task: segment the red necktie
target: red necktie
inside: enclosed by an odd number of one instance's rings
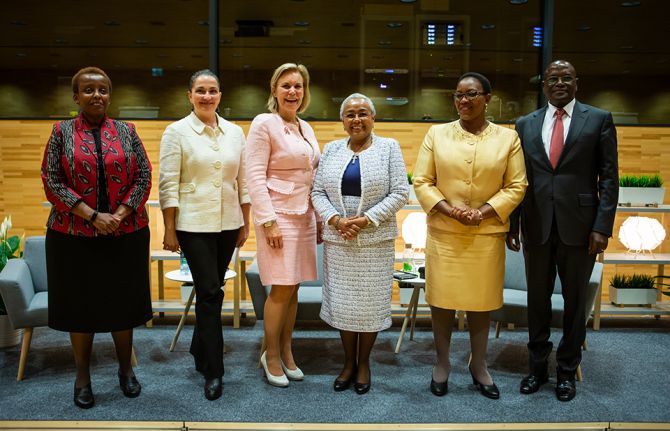
[[[564,109],[558,108],[555,113],[556,118],[550,141],[549,157],[552,167],[555,169],[557,165],[564,146],[564,133],[563,120],[562,118],[565,113]]]

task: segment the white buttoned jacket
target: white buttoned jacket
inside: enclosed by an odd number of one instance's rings
[[[207,126],[192,112],[189,116],[169,125],[162,136],[160,150],[159,200],[162,209],[177,207],[176,229],[189,232],[217,232],[236,229],[244,225],[243,217],[240,205],[250,202],[246,184],[244,166],[244,152],[245,136],[240,127],[225,120],[217,115],[218,125],[215,129]]]

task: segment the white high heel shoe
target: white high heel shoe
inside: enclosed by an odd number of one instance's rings
[[[304,378],[304,374],[299,367],[296,366],[296,368],[292,370],[287,367],[286,366],[282,360],[281,365],[283,370],[285,374],[289,380],[298,381],[302,381]]]
[[[267,366],[266,357],[266,352],[263,353],[260,359],[267,379],[269,384],[278,387],[288,387],[289,383],[288,377],[284,374],[279,376],[275,376],[270,373]]]

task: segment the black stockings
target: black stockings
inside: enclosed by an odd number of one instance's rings
[[[362,332],[340,331],[341,339],[345,355],[345,361],[343,369],[336,380],[345,381],[349,380],[354,372],[356,372],[356,382],[361,383],[368,383],[370,380],[370,355],[378,333],[376,332]]]

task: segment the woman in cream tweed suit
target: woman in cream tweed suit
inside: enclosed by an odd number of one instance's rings
[[[333,327],[339,329],[345,354],[344,368],[334,383],[334,391],[346,390],[353,380],[356,393],[363,394],[369,390],[371,379],[369,357],[378,332],[391,326],[391,294],[394,257],[394,241],[397,235],[396,213],[407,202],[409,191],[404,161],[398,141],[373,135],[375,109],[371,99],[361,94],[356,93],[347,97],[341,105],[340,114],[348,138],[333,141],[325,146],[312,193],[312,203],[328,226],[324,230],[324,282],[321,318]]]
[[[163,135],[160,146],[160,164],[159,197],[165,225],[164,248],[173,251],[182,250],[190,267],[197,295],[196,320],[190,351],[195,360],[195,367],[205,378],[204,392],[207,399],[214,400],[222,395],[223,357],[223,337],[220,317],[222,305],[224,277],[235,247],[241,247],[248,237],[250,200],[246,188],[243,152],[245,140],[242,129],[218,116],[216,112],[221,96],[219,81],[215,74],[208,70],[202,70],[191,75],[188,96],[194,110],[190,115],[168,126]]]

